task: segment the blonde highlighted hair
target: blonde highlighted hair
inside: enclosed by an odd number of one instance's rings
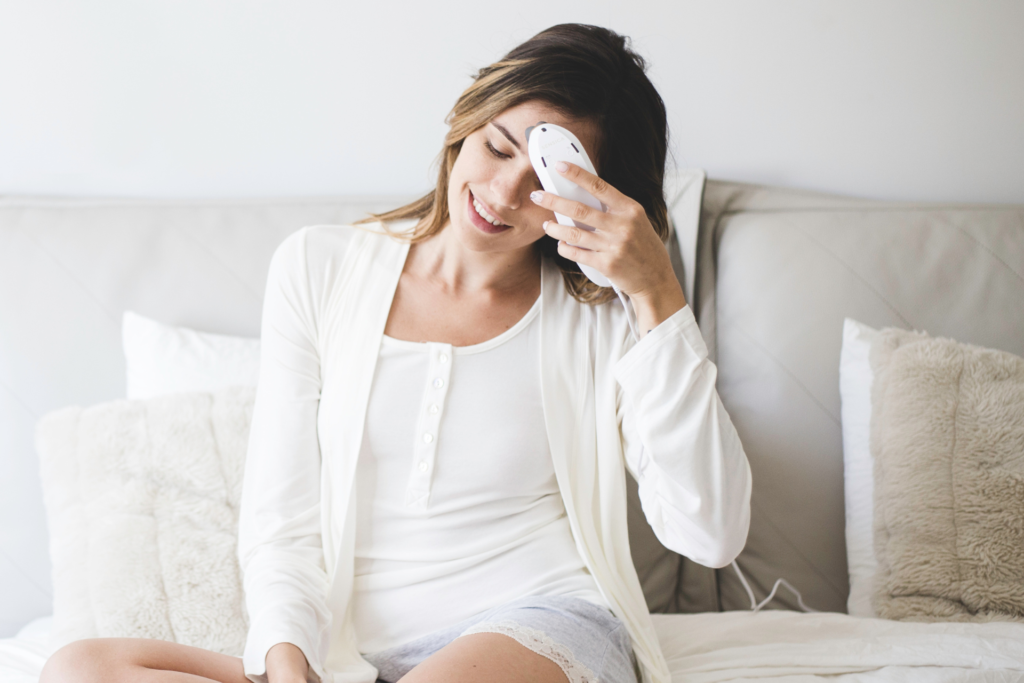
[[[593,119],[601,133],[595,163],[602,178],[643,206],[661,240],[667,240],[670,228],[663,187],[668,138],[666,114],[663,101],[646,75],[646,62],[630,48],[628,39],[604,28],[578,24],[563,24],[547,29],[510,51],[503,59],[480,70],[445,119],[449,127],[439,159],[437,181],[434,190],[410,204],[365,219],[359,223],[380,222],[386,226],[391,221],[418,219],[411,231],[393,235],[415,244],[440,232],[449,221],[448,188],[450,175],[466,138],[507,109],[532,100],[542,100],[569,118]],[[582,303],[599,304],[615,297],[611,289],[598,287],[583,275],[576,263],[557,255],[557,241],[544,235],[538,242],[538,248],[559,265],[567,291]]]

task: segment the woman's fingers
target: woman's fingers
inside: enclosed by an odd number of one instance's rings
[[[558,253],[563,257],[576,262],[580,264],[590,266],[600,271],[601,267],[600,258],[597,252],[568,243],[564,241],[559,241],[557,249]]]
[[[554,221],[546,221],[543,225],[545,232],[556,240],[588,250],[595,251],[599,249],[601,245],[601,240],[595,233],[575,226],[568,226],[560,224]]]
[[[582,203],[561,197],[545,191],[536,191],[530,194],[530,199],[540,206],[570,218],[575,222],[584,224],[599,229],[604,227],[604,219],[607,214]]]
[[[599,229],[611,228],[615,223],[610,214],[626,211],[634,202],[601,178],[572,163],[559,162],[555,164],[555,171],[587,191],[607,207],[607,211],[595,209],[580,202],[573,201],[548,192],[538,191],[531,193],[531,199],[538,205],[568,217],[574,221]]]
[[[565,161],[555,163],[555,170],[567,179],[581,187],[603,203],[611,210],[619,208],[628,198],[607,182],[595,175],[574,164]]]

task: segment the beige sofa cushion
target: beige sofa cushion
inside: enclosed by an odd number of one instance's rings
[[[874,599],[875,613],[884,618],[924,621],[1024,620],[1024,357],[897,329],[881,330],[871,349],[873,383],[871,442],[875,476],[875,552],[878,563]]]

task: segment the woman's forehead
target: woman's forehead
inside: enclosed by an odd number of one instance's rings
[[[525,141],[525,129],[542,121],[564,127],[573,133],[589,151],[596,151],[596,146],[601,134],[593,119],[572,117],[567,115],[561,110],[544,101],[528,101],[505,110],[496,116],[492,121],[510,132],[518,139]]]

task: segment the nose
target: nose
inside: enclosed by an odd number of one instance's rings
[[[494,201],[500,202],[502,206],[511,210],[519,209],[525,198],[536,188],[535,175],[531,164],[527,161],[524,167],[517,166],[514,170],[510,169],[494,177],[491,184],[491,190]]]

